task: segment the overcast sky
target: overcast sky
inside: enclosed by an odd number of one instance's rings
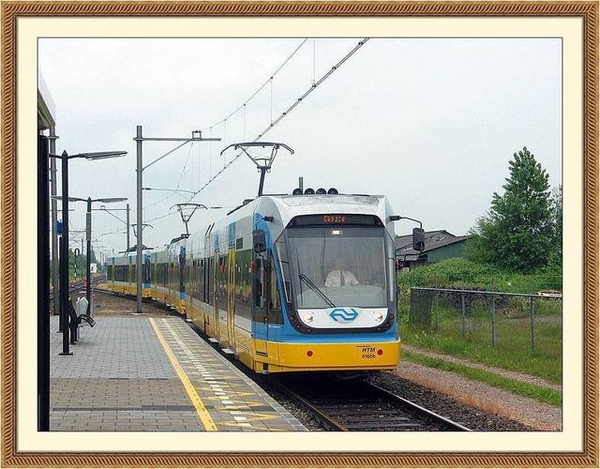
[[[282,142],[294,149],[294,155],[280,151],[266,180],[265,193],[291,193],[303,175],[305,188],[336,187],[342,193],[386,194],[397,214],[421,219],[426,230],[444,229],[463,236],[489,208],[493,193],[502,191],[512,154],[527,146],[550,175],[551,187],[561,184],[561,44],[559,39],[371,39],[268,133],[262,140]],[[209,185],[204,185],[238,153],[231,150],[220,156],[226,144],[253,140],[353,48],[360,39],[308,39],[272,80],[243,109],[222,122],[268,80],[305,39],[91,39],[39,39],[39,67],[56,106],[57,152],[77,153],[112,150],[127,150],[125,158],[98,161],[72,160],[69,166],[69,196],[84,198],[129,197],[132,224],[136,219],[136,125],[142,125],[144,137],[187,137],[200,128],[204,137],[222,138],[221,142],[188,144],[143,171],[143,187],[177,189],[181,192],[144,191],[144,222],[153,225],[144,231],[144,245],[159,248],[186,229],[174,204],[188,202],[192,193],[205,186],[191,202],[231,209],[257,193],[259,174],[247,156],[240,157]],[[125,250],[125,225],[107,213],[93,212],[93,238],[97,251]],[[144,142],[144,166],[173,149],[179,143]],[[190,222],[190,232],[203,229],[211,220],[225,214],[224,210],[196,211]],[[85,229],[85,203],[72,203],[70,230]],[[409,232],[414,225],[404,220],[395,224],[398,235]],[[123,210],[125,202],[105,206]],[[124,210],[112,213],[125,220]]]

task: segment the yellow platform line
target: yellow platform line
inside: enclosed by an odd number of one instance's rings
[[[196,410],[197,413],[204,426],[207,431],[218,431],[217,427],[189,379],[162,334],[153,318],[148,318],[158,338],[174,368]]]

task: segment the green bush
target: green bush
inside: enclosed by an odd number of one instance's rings
[[[551,266],[530,274],[512,272],[501,270],[491,265],[473,262],[464,258],[453,258],[427,266],[419,267],[409,272],[399,272],[398,277],[398,283],[401,295],[408,294],[411,287],[451,288],[496,291],[515,293],[532,293],[542,290],[562,290],[561,266]]]

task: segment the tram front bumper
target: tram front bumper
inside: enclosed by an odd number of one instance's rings
[[[258,361],[269,363],[269,371],[273,371],[342,370],[376,370],[395,369],[399,363],[400,345],[400,340],[392,342],[337,343],[333,344],[323,343],[269,343],[268,351],[276,351],[275,355],[270,352],[268,357],[261,357]],[[274,357],[278,360],[269,360]]]

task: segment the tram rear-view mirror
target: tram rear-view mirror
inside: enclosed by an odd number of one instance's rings
[[[423,229],[421,228],[414,228],[413,231],[413,249],[420,252],[424,250],[425,242],[425,234]]]
[[[266,247],[265,234],[264,230],[254,230],[253,233],[253,246],[254,250],[257,254],[266,251]]]

